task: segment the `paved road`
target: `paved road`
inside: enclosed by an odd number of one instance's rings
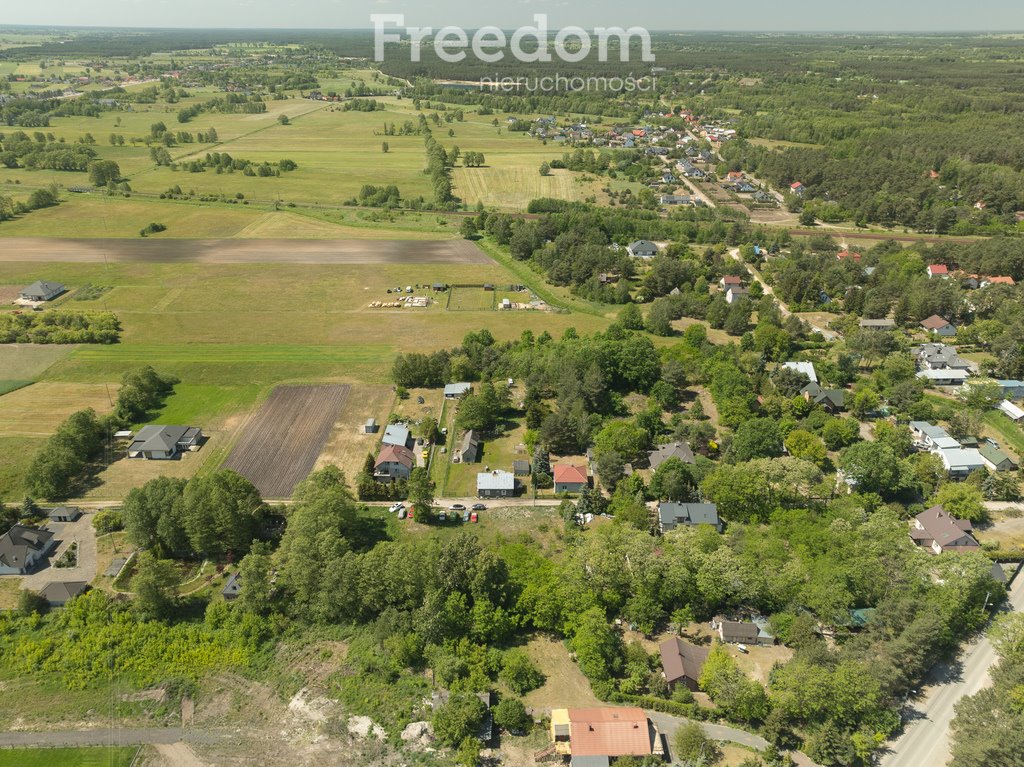
[[[954,717],[954,706],[960,700],[981,690],[990,683],[989,670],[996,660],[995,650],[985,636],[965,647],[960,657],[960,665],[951,669],[944,663],[930,674],[935,681],[926,688],[923,696],[914,706],[911,713],[912,721],[908,724],[900,738],[890,745],[890,750],[881,760],[882,767],[941,767],[950,761],[950,725]],[[1018,611],[1024,610],[1024,577],[1017,577],[1013,585],[1009,597],[1009,608]]]
[[[100,746],[107,745],[124,746],[150,744],[171,744],[184,741],[199,743],[215,743],[221,740],[218,735],[207,731],[177,728],[113,728],[107,729],[30,732],[0,732],[0,748],[42,746],[50,747],[63,746]]]

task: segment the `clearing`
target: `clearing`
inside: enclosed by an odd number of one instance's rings
[[[280,386],[274,389],[269,398],[246,426],[223,467],[239,472],[255,484],[264,498],[276,499],[289,497],[297,484],[308,476],[325,445],[349,393],[349,385]]]
[[[529,656],[546,677],[545,685],[523,696],[523,702],[537,713],[557,707],[586,707],[602,705],[591,689],[588,681],[578,667],[569,657],[569,653],[564,644],[548,638],[538,637],[527,643],[526,650]]]

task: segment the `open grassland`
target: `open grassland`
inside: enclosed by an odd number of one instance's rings
[[[46,440],[44,437],[6,436],[0,434],[0,456],[4,456],[0,463],[0,501],[19,502],[25,497],[24,480],[27,471],[36,452],[41,449]]]
[[[10,393],[0,398],[0,436],[14,436],[45,437],[54,431],[61,421],[74,412],[88,407],[100,414],[112,411],[112,399],[117,396],[117,383],[77,383],[42,381]]]
[[[563,707],[590,707],[602,705],[591,689],[588,681],[576,664],[571,661],[568,650],[564,644],[546,637],[537,637],[528,643],[526,650],[531,659],[544,675],[546,680],[541,687],[522,697],[526,705],[540,711]]]
[[[75,347],[70,345],[0,344],[0,378],[7,380],[16,380],[29,381],[34,380],[44,373],[51,365],[69,355]]]
[[[87,767],[129,767],[139,750],[139,747],[99,747],[63,748],[21,748],[0,750],[0,767]]]

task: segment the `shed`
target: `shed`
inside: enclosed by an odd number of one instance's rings
[[[376,434],[379,430],[379,426],[375,418],[369,418],[364,425],[363,430],[364,434]]]
[[[448,383],[444,388],[444,397],[448,399],[453,399],[460,398],[468,394],[472,391],[472,386],[469,382]]]
[[[241,589],[241,576],[240,572],[234,572],[229,578],[222,590],[222,594],[225,600],[231,601],[235,599],[239,596]]]
[[[82,581],[71,581],[69,582],[50,582],[40,591],[40,595],[52,606],[63,606],[73,598],[83,593],[89,589],[89,583]]]
[[[76,507],[64,506],[59,506],[48,511],[48,517],[51,522],[73,522],[78,520],[82,515],[82,510]]]

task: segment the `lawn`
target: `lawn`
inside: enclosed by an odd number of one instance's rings
[[[75,767],[129,767],[139,750],[138,746],[122,747],[113,747],[100,746],[76,748],[32,748],[0,749],[0,767]]]
[[[536,710],[567,707],[582,707],[601,706],[600,702],[591,689],[588,681],[579,668],[569,657],[569,652],[564,644],[546,637],[536,637],[529,642],[526,648],[527,653],[546,678],[545,685],[523,696],[524,704]]]
[[[73,351],[75,347],[71,345],[6,344],[0,346],[0,370],[5,381],[30,381],[34,380],[44,373],[51,365],[65,357]]]
[[[983,422],[994,430],[1001,439],[1007,445],[1020,457],[1024,457],[1024,431],[1001,411],[989,410],[983,414]]]

